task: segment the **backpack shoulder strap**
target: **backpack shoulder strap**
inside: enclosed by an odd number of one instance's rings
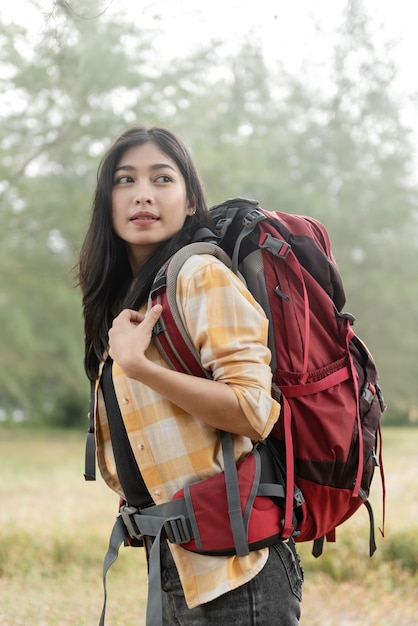
[[[90,403],[88,419],[89,417],[89,427],[86,438],[85,453],[85,470],[84,477],[86,481],[96,481],[96,453],[95,430],[94,418],[95,410],[95,381],[90,381]]]
[[[195,242],[186,246],[173,255],[157,274],[150,292],[149,302],[150,306],[160,303],[163,307],[163,311],[153,330],[154,339],[158,349],[166,362],[170,364],[173,369],[200,377],[211,378],[211,374],[202,367],[200,357],[184,326],[178,309],[176,295],[177,279],[180,271],[187,259],[196,254],[210,254],[223,262],[227,267],[231,267],[231,261],[227,253],[214,243],[210,242]]]

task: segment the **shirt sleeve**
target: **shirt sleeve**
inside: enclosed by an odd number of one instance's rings
[[[203,367],[211,371],[214,380],[228,384],[233,390],[246,417],[251,425],[259,434],[261,440],[267,436],[278,418],[280,406],[271,396],[271,373],[270,366],[271,354],[267,346],[268,328],[268,321],[262,309],[238,277],[219,260],[209,255],[193,255],[184,264],[178,276],[177,291],[177,302],[183,323],[200,356]]]

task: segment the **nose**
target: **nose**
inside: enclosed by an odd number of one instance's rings
[[[135,187],[134,192],[134,200],[135,204],[140,205],[153,204],[153,196],[152,191],[150,186],[147,182],[143,181],[142,182],[138,181]]]

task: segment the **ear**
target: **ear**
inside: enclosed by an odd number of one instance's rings
[[[196,207],[195,203],[189,203],[188,207],[187,208],[187,215],[190,216],[194,215],[196,212]]]

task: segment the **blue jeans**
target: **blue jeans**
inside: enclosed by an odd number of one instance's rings
[[[187,608],[181,585],[171,553],[165,542],[162,542],[161,555],[163,599],[163,626],[295,626],[299,623],[302,594],[303,574],[294,543],[291,539],[290,541],[271,546],[268,560],[261,572],[249,582],[209,602],[192,609]]]

